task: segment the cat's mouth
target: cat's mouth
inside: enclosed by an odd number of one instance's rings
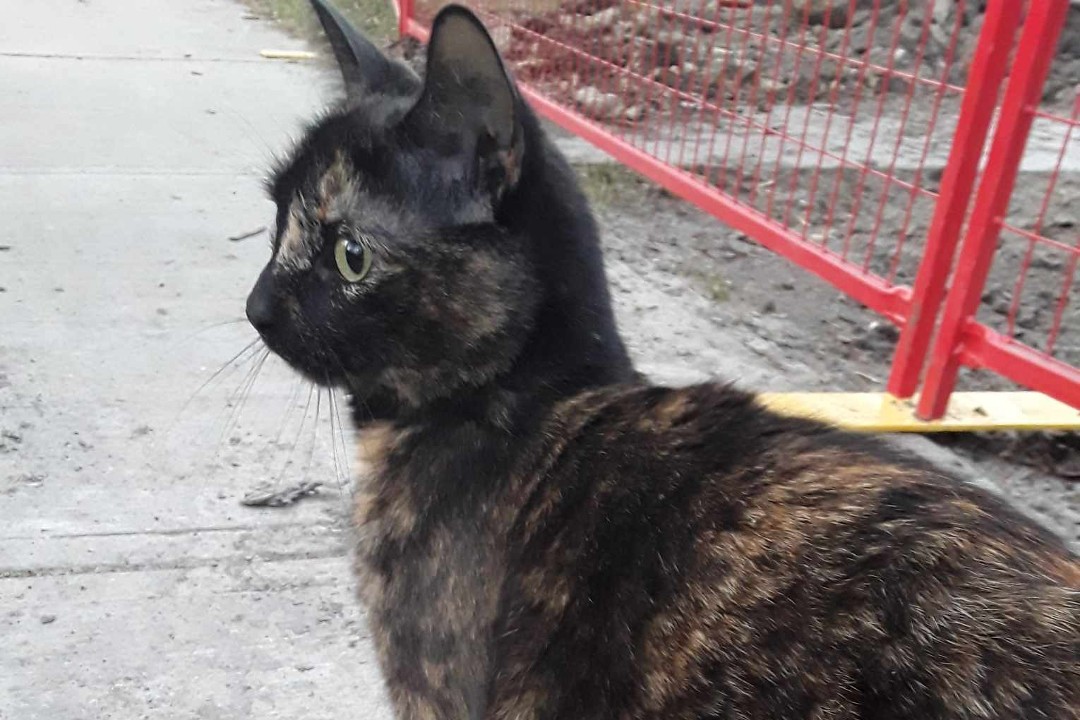
[[[294,370],[308,380],[320,386],[331,388],[343,388],[351,391],[355,379],[330,352],[319,347],[313,343],[299,343],[303,349],[293,347],[292,343],[284,342],[279,338],[259,333],[268,349],[284,361]]]

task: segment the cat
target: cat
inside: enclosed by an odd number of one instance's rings
[[[389,696],[399,720],[763,719],[1077,718],[1080,711],[1080,563],[1058,539],[997,499],[870,439],[769,412],[750,394],[719,383],[676,389],[653,386],[635,371],[615,324],[594,220],[572,172],[524,101],[482,23],[464,7],[447,6],[434,18],[423,77],[384,55],[323,0],[312,0],[344,78],[347,100],[311,126],[268,184],[277,212],[272,255],[246,302],[248,318],[268,346],[308,379],[349,392],[361,463],[356,494],[356,571]]]

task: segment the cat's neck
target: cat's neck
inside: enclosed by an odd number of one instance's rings
[[[537,119],[530,112],[524,120],[527,150],[520,184],[501,206],[496,220],[514,232],[528,238],[545,293],[532,334],[513,372],[540,377],[562,396],[589,388],[632,379],[633,367],[617,328],[608,287],[596,223],[571,167],[543,132]]]

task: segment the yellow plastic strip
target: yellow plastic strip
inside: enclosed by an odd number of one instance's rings
[[[916,419],[914,412],[914,400],[900,400],[885,393],[808,393],[763,393],[759,395],[761,402],[772,410],[783,414],[817,419],[851,430],[862,432],[961,432],[1007,430],[1080,430],[1080,411],[1038,392],[961,392],[952,394],[946,416],[939,420],[927,422]]]
[[[260,55],[265,58],[271,59],[294,60],[292,61],[305,60],[312,60],[318,58],[315,53],[307,51],[279,50],[268,49],[260,50]]]

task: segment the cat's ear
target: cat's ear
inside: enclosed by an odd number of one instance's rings
[[[357,99],[372,93],[396,95],[408,95],[414,93],[419,84],[419,80],[410,68],[387,57],[369,40],[352,26],[338,10],[324,0],[310,0],[328,39],[343,77],[347,94],[350,99]]]
[[[493,41],[482,23],[472,12],[461,6],[447,5],[437,16],[433,23],[428,49],[424,86],[418,101],[405,120],[409,130],[419,144],[447,149],[460,155],[464,162],[475,162],[482,176],[478,179],[496,196],[517,183],[524,149],[520,99],[515,85],[507,71]]]

